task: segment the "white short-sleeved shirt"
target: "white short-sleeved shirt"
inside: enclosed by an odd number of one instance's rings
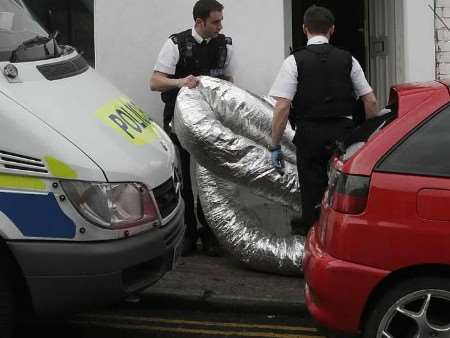
[[[281,68],[270,90],[269,95],[275,97],[281,97],[292,101],[296,94],[298,82],[298,70],[294,55],[290,55],[283,63]],[[373,91],[369,84],[359,63],[356,59],[352,57],[352,62],[351,77],[354,93],[357,98]],[[307,45],[329,43],[328,39],[324,36],[316,36],[308,40]]]
[[[163,46],[160,52],[153,70],[160,72],[170,75],[174,75],[176,70],[176,66],[179,60],[179,51],[178,46],[171,40],[173,39],[168,39]],[[232,45],[227,44],[227,57],[225,62],[224,75],[227,76],[233,76],[234,67],[232,61]],[[193,27],[192,29],[192,36],[198,43],[202,43],[203,39]],[[205,39],[209,44],[210,39]]]

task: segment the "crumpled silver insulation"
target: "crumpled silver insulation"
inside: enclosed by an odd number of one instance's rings
[[[296,212],[300,211],[300,193],[297,177],[295,150],[292,140],[294,132],[288,127],[282,139],[282,146],[285,157],[285,166],[283,175],[274,170],[271,164],[268,146],[271,141],[271,129],[273,109],[269,99],[262,99],[225,81],[208,77],[201,77],[200,85],[194,89],[183,88],[178,95],[175,112],[174,127],[181,144],[187,149],[199,164],[197,175],[199,193],[206,219],[222,245],[243,263],[257,270],[286,274],[301,274],[301,266],[305,240],[299,236],[277,235],[260,227],[255,217],[236,197],[236,188],[244,187],[256,195],[289,208]]]

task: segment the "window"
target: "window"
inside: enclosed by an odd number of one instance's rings
[[[435,115],[420,126],[394,149],[382,162],[378,167],[377,170],[381,171],[429,176],[450,177],[450,107],[447,107]]]

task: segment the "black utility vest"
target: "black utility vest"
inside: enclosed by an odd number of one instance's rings
[[[297,93],[294,98],[293,103],[293,112],[296,123],[307,120],[316,120],[350,116],[352,115],[355,105],[355,101],[351,77],[352,61],[352,57],[349,52],[336,48],[329,44],[318,44],[314,45],[310,45],[294,53],[298,71],[298,80]]]
[[[204,75],[220,78],[224,78],[224,70],[227,57],[227,46],[232,44],[232,39],[221,34],[206,43],[199,44],[192,35],[192,30],[190,29],[169,37],[178,47],[179,53],[179,60],[176,66],[175,74],[170,78],[183,78],[191,74],[195,76]],[[161,97],[166,106],[164,113],[164,119],[167,123],[171,121],[173,117],[173,112],[176,99],[179,89],[175,89],[162,93]]]

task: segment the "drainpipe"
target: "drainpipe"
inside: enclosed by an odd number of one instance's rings
[[[439,65],[438,61],[439,45],[438,33],[436,21],[436,15],[434,18],[434,25],[435,45],[435,79],[438,79],[439,81]],[[433,7],[436,14],[437,6],[437,0],[434,0]]]

